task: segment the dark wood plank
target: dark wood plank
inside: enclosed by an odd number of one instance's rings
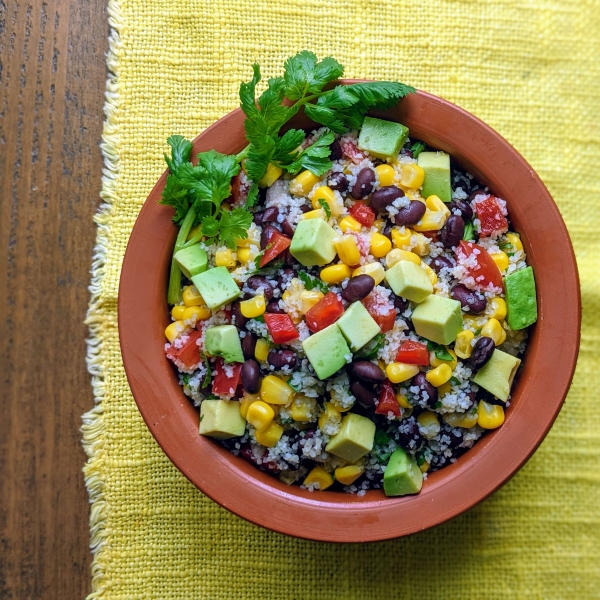
[[[84,360],[87,331],[83,323],[89,295],[87,288],[95,233],[92,217],[98,205],[102,162],[99,150],[108,30],[104,0],[0,0],[0,282],[0,521],[0,598],[82,598],[90,591],[89,510],[81,469],[86,459],[80,445],[81,414],[94,404]]]

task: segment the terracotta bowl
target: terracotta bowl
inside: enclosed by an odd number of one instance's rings
[[[311,493],[296,486],[288,486],[225,450],[216,441],[198,435],[199,414],[178,384],[177,373],[164,354],[164,330],[170,320],[166,297],[169,264],[177,230],[171,221],[172,209],[156,204],[165,183],[166,173],[160,178],[140,212],[129,241],[122,269],[118,307],[120,341],[125,368],[134,398],[149,429],[168,457],[194,485],[224,508],[256,524],[285,534],[314,540],[344,542],[365,542],[400,537],[435,526],[476,505],[506,482],[532,455],[551,427],[566,396],[576,364],[580,329],[580,299],[577,269],[568,233],[558,210],[546,188],[527,162],[497,133],[469,113],[437,97],[421,92],[403,99],[398,106],[386,112],[373,114],[408,125],[411,135],[451,154],[462,166],[506,200],[514,227],[521,235],[528,259],[536,274],[539,311],[539,321],[534,325],[504,426],[489,433],[452,465],[429,475],[419,495],[389,499],[379,490],[368,491],[364,497],[329,491]],[[213,149],[226,153],[238,153],[245,145],[242,112],[238,109],[219,120],[194,141],[195,152]],[[290,125],[303,128],[313,125],[304,115],[298,115]]]

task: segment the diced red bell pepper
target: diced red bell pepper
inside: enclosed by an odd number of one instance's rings
[[[380,394],[378,404],[375,410],[375,414],[386,415],[391,411],[395,417],[400,417],[401,413],[399,405],[393,390],[393,387],[390,381],[386,380],[383,384]]]
[[[291,238],[277,232],[273,232],[270,238],[265,251],[260,261],[260,268],[265,267],[264,266],[283,252],[291,245]]]
[[[400,362],[408,364],[413,364],[423,366],[429,365],[429,352],[426,344],[409,340],[403,342],[396,356],[396,362]]]
[[[371,227],[375,219],[375,213],[372,209],[361,202],[356,202],[350,209],[349,211],[352,217],[361,224],[366,227]]]
[[[485,248],[474,243],[462,240],[456,250],[456,253],[459,265],[464,267],[470,277],[474,281],[465,280],[461,282],[471,289],[496,291],[501,291],[503,286],[501,273],[498,267]],[[491,286],[496,289],[491,290]]]
[[[282,344],[299,338],[299,334],[290,316],[286,314],[264,313],[263,317],[264,317],[267,328],[275,344]]]
[[[231,363],[226,366],[225,367],[223,359],[219,357],[216,362],[215,371],[215,376],[213,380],[212,391],[213,394],[221,396],[231,396],[235,395],[236,390],[240,382],[240,379],[243,363]],[[230,375],[226,374],[228,370],[232,374]]]
[[[395,320],[396,320],[397,312],[396,308],[391,303],[383,307],[370,295],[361,301],[373,319],[376,321],[380,328],[382,333],[385,333],[393,328]]]
[[[306,312],[305,316],[308,327],[311,332],[315,333],[323,329],[332,324],[341,317],[344,312],[343,304],[334,292],[329,292],[310,309]]]
[[[347,140],[340,143],[340,146],[343,154],[351,161],[355,164],[360,164],[366,157],[358,148],[352,141]]]
[[[186,341],[179,349],[172,345],[166,350],[166,356],[174,362],[182,364],[185,368],[190,369],[196,366],[201,361],[199,345],[198,347],[197,341],[201,334],[199,331],[194,330],[189,333]]]
[[[231,194],[230,198],[233,202],[238,203],[245,202],[248,196],[249,189],[250,185],[246,182],[243,183],[240,173],[232,178],[231,185]]]
[[[508,231],[508,223],[506,218],[503,214],[495,196],[491,195],[485,199],[474,202],[475,211],[480,222],[480,235],[483,237],[488,237],[492,235],[499,235]]]

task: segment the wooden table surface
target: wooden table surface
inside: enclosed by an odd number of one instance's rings
[[[92,250],[96,233],[92,218],[99,203],[102,160],[99,148],[102,127],[108,27],[104,0],[1,0],[0,5],[0,246],[0,341],[0,599],[81,599],[90,591],[89,506],[82,474],[85,457],[80,444],[81,415],[94,405],[89,378],[85,365],[86,313]]]

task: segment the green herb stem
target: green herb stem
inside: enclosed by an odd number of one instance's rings
[[[177,252],[183,248],[196,217],[196,214],[193,208],[190,208],[187,213],[183,221],[176,240],[173,252],[173,257],[171,263],[168,291],[167,295],[168,305],[178,305],[181,300],[181,278],[182,272],[174,257]]]

